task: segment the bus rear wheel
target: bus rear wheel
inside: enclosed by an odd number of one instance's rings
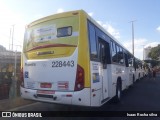
[[[122,87],[120,83],[120,82],[117,83],[116,92],[115,101],[118,102],[122,101],[121,100],[122,92]]]
[[[133,74],[133,85],[135,81],[135,76]]]

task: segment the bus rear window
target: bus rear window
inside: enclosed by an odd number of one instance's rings
[[[58,28],[57,31],[57,37],[61,37],[70,36],[72,35],[72,27],[70,26],[66,27]]]

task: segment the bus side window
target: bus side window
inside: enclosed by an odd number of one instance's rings
[[[106,46],[104,42],[101,42],[103,41],[99,38],[98,37],[99,43],[99,59],[100,61],[103,65],[103,69],[106,69],[107,67],[107,59],[110,59],[106,57]]]
[[[116,46],[114,42],[112,42],[112,62],[117,62],[116,47]]]
[[[133,59],[131,55],[132,54],[128,54],[128,63],[129,67],[133,66]]]
[[[91,60],[97,60],[98,59],[97,46],[96,38],[95,33],[96,33],[95,30],[94,25],[89,22],[88,21],[88,26],[89,36],[90,50],[90,54]]]
[[[124,53],[125,57],[125,63],[126,67],[129,67],[128,54],[126,53]]]
[[[98,37],[98,41],[99,41],[98,45],[99,51],[99,60],[103,65],[103,69],[106,69],[107,68],[107,64],[111,64],[110,48],[110,46],[108,42]]]
[[[101,53],[102,51],[101,56],[101,61],[104,63],[102,64],[106,64],[106,56],[105,51],[105,47],[102,43],[101,48]]]
[[[120,59],[119,60],[120,57],[120,50],[118,45],[116,45],[117,54],[116,55],[116,59],[117,59],[116,61],[119,65]]]
[[[123,66],[124,62],[124,58],[123,51],[121,47],[119,47],[119,54],[118,58],[119,64],[122,64]]]

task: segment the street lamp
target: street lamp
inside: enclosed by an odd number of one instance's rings
[[[12,35],[12,49],[11,49],[13,52],[13,45],[14,33],[14,28],[15,24],[11,26],[13,27]]]
[[[133,20],[129,22],[132,23],[132,51],[134,57],[134,22],[137,20]]]
[[[14,78],[16,81],[16,75],[17,63],[17,47],[23,47],[20,45],[14,45],[16,46],[15,55],[14,68],[15,68],[14,72],[15,70],[14,74]]]

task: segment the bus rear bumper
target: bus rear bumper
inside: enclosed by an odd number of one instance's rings
[[[39,95],[38,90],[29,89],[21,87],[21,97],[25,99],[29,99],[37,101],[52,103],[65,104],[79,105],[84,106],[90,106],[90,88],[84,88],[84,89],[80,91],[68,92],[64,92],[56,91],[53,93],[40,94]],[[44,91],[46,90],[41,90]]]

